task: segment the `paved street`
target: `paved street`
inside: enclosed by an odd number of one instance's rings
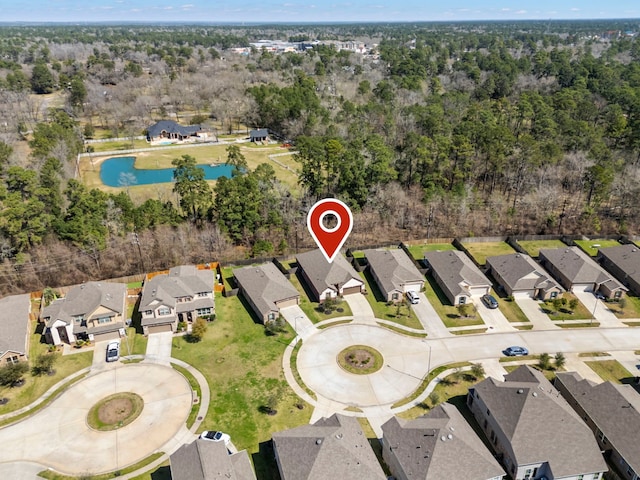
[[[0,464],[7,462],[30,462],[49,466],[61,472],[79,476],[88,472],[95,473],[110,471],[136,462],[156,451],[166,451],[180,437],[192,403],[191,388],[183,377],[171,367],[140,363],[126,365],[120,364],[115,368],[87,377],[71,387],[44,409],[19,423],[0,429]],[[94,404],[103,398],[118,392],[132,392],[141,396],[145,403],[141,415],[129,425],[117,430],[105,432],[92,430],[86,423],[87,413]],[[5,465],[0,470],[27,468],[23,465]]]

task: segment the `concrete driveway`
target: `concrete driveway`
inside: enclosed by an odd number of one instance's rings
[[[64,473],[77,476],[100,473],[115,470],[137,462],[157,451],[165,451],[175,446],[174,437],[185,429],[184,425],[192,404],[191,389],[184,377],[172,368],[158,365],[140,363],[125,365],[89,376],[71,387],[49,405],[34,415],[14,425],[0,429],[0,455],[1,473],[10,469],[29,472],[35,469],[29,462],[47,466]],[[104,432],[92,430],[86,423],[87,414],[91,407],[101,399],[118,392],[134,392],[144,399],[144,407],[140,416],[130,424],[118,430]],[[2,478],[30,478],[18,476],[2,476]]]
[[[412,304],[411,307],[414,311],[418,319],[430,338],[444,338],[454,336],[448,330],[431,304],[424,293],[420,292],[417,296],[421,299],[418,304]]]
[[[145,358],[144,362],[163,364],[168,366],[170,363],[173,336],[173,332],[161,332],[149,334],[148,339]]]
[[[106,362],[106,352],[107,346],[112,340],[106,341],[96,342],[94,346],[93,354],[92,367],[92,371],[98,371],[110,369],[115,368],[118,362]],[[123,354],[122,350],[120,350],[121,357]],[[120,344],[122,349],[122,343]]]
[[[594,316],[597,321],[599,322],[601,327],[628,327],[617,318],[608,308],[606,303],[597,299],[595,295],[591,292],[579,291],[577,288],[573,293]]]
[[[517,329],[513,327],[504,315],[498,308],[490,309],[484,304],[480,298],[474,297],[472,299],[474,305],[479,313],[485,324],[488,328],[487,333],[504,332],[516,331]]]
[[[368,323],[375,324],[375,315],[366,297],[362,294],[350,294],[343,297],[343,298],[348,304],[352,312],[352,315],[355,323]],[[373,295],[373,292],[368,292],[368,295]]]
[[[533,329],[538,330],[547,330],[560,328],[552,322],[546,314],[542,310],[540,304],[538,301],[528,297],[514,297],[517,304],[533,325]]]
[[[285,319],[302,339],[305,340],[316,332],[316,329],[313,323],[309,319],[302,309],[297,305],[293,306],[287,307],[281,309],[280,312]]]

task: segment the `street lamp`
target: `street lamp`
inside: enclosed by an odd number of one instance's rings
[[[595,320],[595,315],[598,304],[598,299],[599,301],[597,294],[594,294],[595,298],[595,302],[594,307],[592,314],[592,318],[590,323],[593,323],[594,318]]]

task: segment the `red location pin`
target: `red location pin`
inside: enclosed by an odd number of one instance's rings
[[[312,206],[307,217],[307,224],[309,231],[325,257],[329,263],[332,263],[337,254],[351,232],[353,225],[353,217],[351,212],[347,205],[341,201],[333,198],[328,198],[319,201]],[[328,215],[332,215],[336,217],[337,221],[337,225],[331,228],[326,227],[323,223],[323,218]]]

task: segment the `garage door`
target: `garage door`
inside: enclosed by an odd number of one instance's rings
[[[469,289],[471,296],[481,296],[487,293],[488,293],[488,289],[486,287],[482,287],[480,288],[471,288]]]
[[[355,286],[353,287],[344,288],[343,291],[343,295],[347,295],[352,294],[361,293],[361,287],[359,286]]]
[[[519,292],[513,292],[513,297],[516,298],[525,299],[532,298],[531,292],[527,291],[521,292],[523,291]]]
[[[593,284],[574,284],[572,288],[573,291],[582,292],[593,292],[594,286]]]
[[[93,338],[95,342],[105,341],[112,340],[116,340],[120,338],[119,331],[114,331],[116,332],[107,332],[98,334],[94,334]]]
[[[163,325],[157,325],[148,327],[148,332],[149,334],[165,332],[171,332],[172,330],[172,324],[165,324]]]
[[[298,305],[298,301],[295,297],[294,299],[287,300],[280,302],[277,303],[278,308],[286,308],[286,307]]]

